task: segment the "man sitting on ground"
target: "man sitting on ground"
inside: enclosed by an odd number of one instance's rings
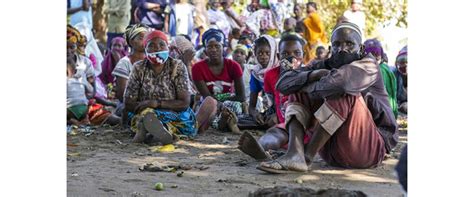
[[[282,93],[289,96],[289,102],[285,114],[285,124],[289,134],[288,150],[286,154],[275,160],[261,163],[257,168],[263,171],[271,173],[285,173],[293,171],[305,172],[309,170],[313,159],[317,152],[329,165],[347,168],[370,168],[375,167],[381,163],[386,153],[393,149],[398,142],[398,133],[397,124],[389,104],[379,67],[372,55],[363,56],[362,34],[357,25],[350,23],[344,22],[336,25],[331,35],[332,53],[331,58],[320,62],[310,67],[295,70],[290,67],[285,67],[276,88]],[[311,133],[312,137],[307,145],[303,145],[303,137],[305,133]]]

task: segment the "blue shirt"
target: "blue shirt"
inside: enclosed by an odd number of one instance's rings
[[[167,4],[166,0],[137,0],[136,3],[137,7],[139,7],[140,15],[139,17],[142,23],[154,28],[160,30],[164,27],[164,14],[159,14],[158,14],[153,11],[146,8],[145,4],[147,3],[151,3],[160,4],[160,9],[162,13],[166,12],[165,11],[166,5]]]
[[[264,86],[263,82],[262,82],[255,78],[255,77],[252,73],[250,76],[250,92],[257,93],[261,92],[263,89],[263,84]]]

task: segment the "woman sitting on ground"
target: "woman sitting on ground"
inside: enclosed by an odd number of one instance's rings
[[[241,133],[237,126],[237,115],[242,115],[242,103],[245,99],[244,85],[242,77],[242,70],[239,64],[232,60],[224,58],[223,55],[226,37],[221,30],[214,29],[210,29],[203,34],[203,44],[205,48],[205,53],[209,57],[193,65],[192,70],[192,76],[194,83],[203,99],[197,114],[197,120],[199,124],[199,132],[202,133],[211,125],[216,129],[223,130],[230,130],[236,133]]]
[[[123,97],[127,82],[134,63],[145,59],[145,51],[143,44],[143,40],[145,36],[149,29],[149,27],[145,25],[139,24],[135,24],[127,27],[124,34],[127,45],[131,48],[131,53],[121,59],[120,59],[113,71],[112,74],[115,78],[115,85],[116,97],[119,101],[115,114],[121,116],[122,116],[123,122],[124,123],[128,122],[127,118],[127,114],[126,110],[123,110],[124,106],[123,101]]]
[[[124,96],[125,107],[130,113],[132,131],[136,132],[133,142],[136,143],[160,142],[163,144],[169,144],[173,142],[173,134],[180,135],[184,135],[194,137],[196,134],[196,122],[194,114],[189,106],[190,102],[189,87],[190,82],[186,68],[183,62],[169,57],[169,52],[167,38],[163,32],[157,30],[148,33],[145,38],[143,43],[145,47],[146,59],[135,63],[131,72]]]
[[[111,46],[108,51],[104,60],[101,64],[102,68],[102,72],[99,76],[100,80],[105,84],[113,83],[114,81],[114,77],[112,73],[120,59],[128,55],[128,47],[124,38],[120,37],[114,37],[111,42]]]

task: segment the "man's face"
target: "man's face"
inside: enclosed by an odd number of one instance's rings
[[[280,44],[280,59],[286,59],[290,57],[292,57],[296,59],[299,66],[303,61],[303,55],[304,55],[303,51],[303,47],[300,42],[296,41],[287,41]]]
[[[361,6],[359,3],[352,3],[351,6],[351,10],[354,12],[360,10]]]
[[[218,42],[215,40],[210,40],[206,45],[205,51],[207,56],[212,60],[220,60],[223,56],[223,48],[222,44]]]
[[[241,65],[243,65],[245,63],[246,57],[245,52],[241,49],[237,49],[233,52],[232,56],[234,61],[235,60],[237,62]]]
[[[270,60],[271,50],[270,46],[266,44],[258,46],[255,52],[256,52],[256,57],[258,62],[265,68],[267,67]]]
[[[361,38],[354,30],[346,28],[337,30],[332,37],[331,46],[332,46],[331,51],[332,67],[337,68],[345,64],[349,64],[353,61],[358,60],[361,49],[362,51],[361,42]]]

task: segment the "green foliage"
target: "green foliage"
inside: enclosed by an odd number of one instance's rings
[[[366,29],[365,36],[370,38],[373,34],[375,29],[378,25],[396,18],[396,25],[400,27],[407,27],[407,23],[406,19],[407,15],[407,0],[364,0],[363,3],[362,10],[366,16]],[[318,12],[324,23],[326,27],[327,36],[331,35],[331,30],[335,25],[339,17],[343,15],[346,10],[350,9],[351,4],[351,0],[347,0],[343,1],[339,0],[315,0],[312,2],[316,2],[318,6]]]

